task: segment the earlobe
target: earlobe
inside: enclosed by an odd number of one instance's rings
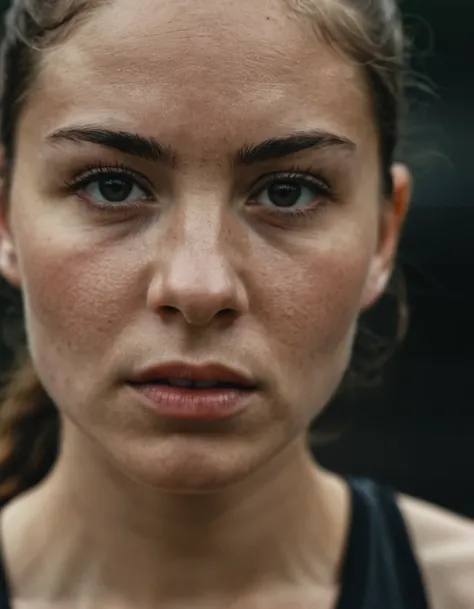
[[[4,278],[7,281],[13,286],[17,288],[21,288],[21,282],[17,258],[14,247],[11,241],[5,237],[2,230],[0,237],[0,273]]]
[[[7,194],[5,188],[5,182],[3,178],[0,182],[0,273],[9,283],[15,287],[20,288],[21,282],[19,268],[14,241],[9,225],[7,203]],[[4,156],[2,151],[0,155],[0,163],[2,168],[4,168]]]
[[[382,295],[385,291],[391,276],[395,261],[400,235],[408,209],[412,190],[411,174],[406,166],[397,164],[392,167],[393,191],[391,198],[383,203],[383,209],[380,216],[379,237],[377,250],[371,262],[362,302],[362,311],[370,308]]]
[[[386,290],[391,274],[392,269],[389,267],[383,266],[380,259],[376,259],[372,263],[366,283],[362,304],[362,310],[370,309],[373,306]]]

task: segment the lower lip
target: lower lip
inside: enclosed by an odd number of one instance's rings
[[[248,406],[250,399],[255,392],[250,390],[227,388],[212,388],[200,389],[175,387],[167,385],[151,384],[131,385],[131,388],[143,398],[147,406],[160,415],[175,419],[198,420],[205,420],[209,421],[225,419],[240,413]]]

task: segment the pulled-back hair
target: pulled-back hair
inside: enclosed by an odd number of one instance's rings
[[[390,198],[393,188],[391,169],[399,139],[400,124],[404,113],[404,85],[406,70],[406,45],[401,17],[395,0],[281,0],[287,4],[291,15],[314,24],[314,33],[359,66],[372,102],[374,120],[378,130],[382,196]],[[0,280],[0,315],[4,321],[3,343],[0,347],[0,359],[10,363],[0,402],[0,502],[34,485],[49,471],[57,455],[60,432],[59,418],[56,408],[39,381],[27,349],[24,333],[21,294]],[[5,20],[2,46],[0,120],[0,135],[5,157],[3,172],[6,206],[12,168],[15,161],[15,145],[18,120],[28,96],[34,94],[33,87],[45,54],[54,46],[61,45],[82,22],[93,17],[94,10],[111,0],[14,0]],[[352,362],[345,380],[370,370],[367,357],[374,363],[374,342],[367,343],[362,332],[356,337]],[[399,305],[399,316],[394,335],[396,340],[402,334],[405,318],[404,298],[399,284],[395,290]],[[380,350],[375,347],[375,359],[380,361]]]

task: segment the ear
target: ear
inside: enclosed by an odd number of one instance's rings
[[[386,289],[392,273],[400,235],[410,202],[412,191],[412,180],[411,175],[407,167],[401,164],[397,164],[392,167],[393,193],[390,199],[384,201],[380,218],[378,246],[370,267],[362,304],[363,309],[369,308],[379,299]]]
[[[1,177],[0,182],[0,273],[9,283],[15,287],[20,288],[21,281],[19,268],[15,245],[9,223],[8,202],[7,198],[8,194],[6,191],[6,181],[4,177]],[[1,175],[4,176],[6,168],[5,158],[3,148],[0,151],[0,159]]]

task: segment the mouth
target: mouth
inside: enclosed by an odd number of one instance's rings
[[[172,387],[183,389],[200,390],[219,389],[242,390],[252,391],[256,388],[246,384],[228,381],[208,380],[196,380],[180,378],[159,378],[144,382],[130,383],[135,386],[152,385]]]
[[[169,364],[150,368],[137,375],[129,384],[135,393],[139,395],[144,403],[156,413],[168,418],[198,420],[213,420],[229,418],[236,415],[249,406],[258,388],[257,384],[250,376],[220,365],[192,366],[181,364]]]
[[[135,384],[152,384],[183,388],[204,389],[214,388],[229,389],[256,389],[257,383],[254,378],[249,374],[236,369],[218,364],[211,363],[202,365],[194,365],[181,362],[171,362],[145,368],[132,377],[131,382]]]

